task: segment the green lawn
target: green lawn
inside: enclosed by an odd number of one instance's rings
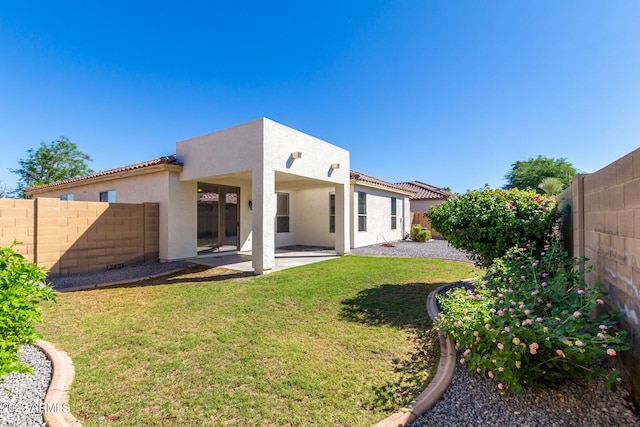
[[[44,339],[67,351],[75,363],[76,375],[70,395],[71,410],[85,426],[128,425],[143,426],[161,425],[370,426],[406,404],[429,383],[439,359],[439,347],[424,306],[429,291],[442,284],[476,275],[471,264],[438,260],[349,256],[258,277],[216,268],[194,267],[184,274],[143,282],[138,286],[58,294],[58,303],[43,303],[45,323],[38,327]]]

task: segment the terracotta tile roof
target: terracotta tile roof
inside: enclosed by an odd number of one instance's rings
[[[438,199],[453,197],[453,194],[449,192],[434,186],[417,181],[397,183],[395,185],[407,191],[415,192],[415,195],[410,199],[415,200]]]
[[[354,170],[350,170],[350,179],[366,183],[373,184],[389,188],[395,190],[407,191],[407,190],[397,185],[374,177]]]
[[[50,188],[69,183],[77,182],[99,177],[106,176],[119,173],[162,164],[167,164],[184,165],[178,161],[175,154],[168,156],[163,156],[159,158],[126,166],[116,168],[97,172],[91,174],[56,182],[26,189],[27,191],[32,190]]]

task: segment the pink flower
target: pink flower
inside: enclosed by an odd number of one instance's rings
[[[537,350],[532,348],[530,350],[530,354],[534,355],[537,354]]]
[[[474,331],[473,333],[474,337],[478,337],[479,336],[479,332],[478,331]]]
[[[465,363],[465,359],[463,358],[460,359],[460,364],[464,364]]]
[[[548,277],[548,275],[545,271],[545,273],[542,273],[542,277],[544,278]],[[544,255],[544,252],[541,254]]]
[[[503,350],[504,349],[504,345],[502,343],[498,343],[497,346],[499,349],[499,350]]]
[[[600,324],[599,329],[603,330],[607,330],[609,328],[605,325],[601,325]]]
[[[562,350],[558,349],[559,350],[556,350],[557,355],[562,357],[565,358],[566,358],[566,356]]]
[[[501,309],[500,308],[497,312],[497,313],[499,316],[503,316],[504,315],[504,311]]]
[[[494,377],[494,375],[492,371],[489,371],[488,374],[489,378],[493,379]]]
[[[599,305],[603,305],[604,303],[605,302],[601,299],[600,298],[596,299],[596,301]]]
[[[510,333],[510,327],[506,327],[505,326],[504,331],[508,333],[509,331]]]
[[[577,312],[574,312],[573,316],[576,317],[576,318],[581,316],[583,314],[579,311],[575,311]]]
[[[530,294],[533,296],[537,295],[539,292],[539,290],[535,289],[537,290],[535,290]]]
[[[470,351],[472,350],[468,349],[463,353],[463,357],[464,355],[465,357],[469,355],[472,352]]]
[[[492,329],[491,328],[491,326],[488,322],[486,325],[485,323],[485,328],[488,330]]]
[[[548,285],[547,282],[542,282],[541,286],[544,288],[545,287]]]
[[[608,348],[610,349],[606,349],[608,350],[606,351],[608,355],[614,357],[612,356],[616,356],[617,353],[615,349]]]
[[[576,292],[581,295],[585,294],[585,291],[581,289],[580,289]]]
[[[526,315],[529,315],[530,313],[530,309],[529,311],[528,309],[524,311],[525,316]]]
[[[481,369],[479,368],[476,369],[477,373],[481,373]]]
[[[536,322],[540,323],[543,322],[543,318],[539,317],[537,319],[536,317]]]
[[[526,280],[526,276],[522,275],[524,276],[521,276],[522,281],[523,280]]]
[[[582,341],[578,340],[575,343],[575,344],[577,347],[581,347],[585,344]]]
[[[504,387],[502,383],[499,383],[498,385],[498,389],[501,390],[503,390]]]

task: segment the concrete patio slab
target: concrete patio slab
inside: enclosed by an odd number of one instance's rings
[[[272,272],[323,261],[340,257],[334,250],[326,249],[315,249],[311,250],[301,249],[295,249],[291,250],[285,249],[277,249],[275,255],[275,264]],[[221,254],[214,257],[199,257],[186,260],[196,264],[214,267],[221,267],[233,270],[248,272],[253,272],[254,268],[252,266],[251,251],[232,253],[228,255]]]

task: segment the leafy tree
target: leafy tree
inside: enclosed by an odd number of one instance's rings
[[[548,197],[554,196],[560,193],[563,189],[563,185],[561,181],[557,178],[553,177],[546,177],[538,186],[538,188],[544,191]]]
[[[12,193],[11,189],[2,182],[0,180],[0,198],[7,198]]]
[[[86,162],[92,160],[88,155],[78,150],[77,145],[62,135],[60,138],[49,143],[42,142],[37,150],[31,149],[27,150],[27,158],[18,160],[20,169],[10,169],[11,172],[20,175],[18,187],[15,191],[16,195],[24,197],[24,189],[89,174],[93,172],[88,166]]]
[[[512,164],[512,169],[504,176],[508,183],[502,188],[507,189],[517,188],[522,189],[532,188],[542,194],[538,186],[545,178],[554,177],[558,179],[562,184],[562,189],[566,188],[569,184],[571,179],[577,172],[573,165],[563,158],[556,159],[539,156],[536,158],[530,158],[525,161],[518,161]]]

